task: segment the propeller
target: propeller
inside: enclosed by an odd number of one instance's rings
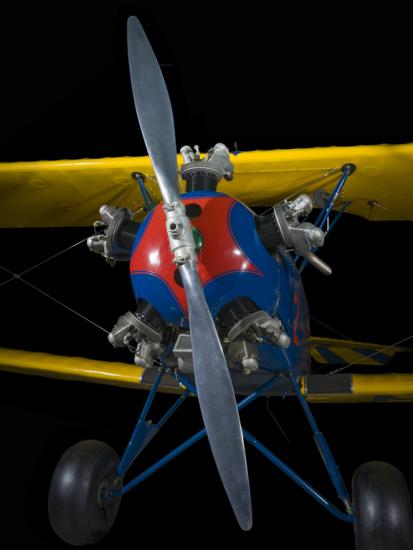
[[[180,271],[186,295],[191,336],[195,380],[200,407],[207,435],[219,474],[236,517],[242,529],[247,530],[252,527],[252,513],[250,491],[244,444],[238,411],[231,380],[222,348],[204,293],[199,277],[192,228],[178,193],[178,172],[173,115],[168,92],[156,57],[140,23],[136,17],[129,17],[127,25],[128,53],[131,82],[135,106],[141,130],[159,185],[166,215],[166,225],[172,253]]]

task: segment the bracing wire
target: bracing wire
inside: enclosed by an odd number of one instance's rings
[[[413,339],[413,335],[411,335],[399,341],[398,341],[391,345],[383,347],[364,357],[363,358],[343,366],[338,369],[335,370],[328,373],[329,375],[336,374],[356,364],[359,364],[364,361],[386,350],[388,350],[394,348],[394,347],[406,342],[411,339]]]
[[[45,264],[55,258],[85,242],[88,238],[85,238],[73,244],[34,265],[20,273],[14,273],[5,267],[0,265],[1,269],[12,276],[8,279],[0,284],[1,287],[14,280],[19,280],[25,284],[56,303],[63,307],[107,334],[110,332],[74,309],[68,306],[61,301],[21,277],[40,266]]]

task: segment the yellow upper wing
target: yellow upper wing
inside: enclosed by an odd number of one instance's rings
[[[357,165],[357,170],[350,178],[337,206],[344,200],[353,202],[348,211],[371,220],[413,220],[413,144],[396,145],[355,146],[245,152],[232,156],[235,170],[234,181],[219,183],[219,190],[234,196],[249,205],[271,205],[293,194],[303,191],[310,192],[322,187],[330,191],[339,178],[339,169],[343,164],[351,162]],[[146,175],[146,185],[156,201],[160,199],[159,191],[149,157],[121,157],[114,158],[6,163],[0,163],[0,227],[54,227],[91,225],[98,217],[97,210],[103,203],[129,207],[134,212],[144,205],[136,182],[131,176],[132,171],[139,171]]]

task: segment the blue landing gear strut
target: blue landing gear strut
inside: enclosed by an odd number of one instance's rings
[[[154,423],[146,419],[162,378],[165,373],[165,369],[160,369],[159,373],[149,393],[142,411],[128,445],[124,453],[117,469],[117,473],[119,477],[123,477],[138,456],[166,422],[179,407],[190,393],[187,389],[175,402],[172,406],[164,415],[158,423]],[[128,491],[123,490],[122,494]]]
[[[346,512],[341,511],[324,497],[256,439],[253,435],[244,429],[243,432],[244,438],[333,515],[339,519],[353,524],[353,519],[350,498],[339,470],[334,460],[330,449],[323,435],[319,429],[308,405],[301,393],[294,376],[290,373],[290,381],[312,429],[317,446],[339,498],[343,501]],[[183,375],[179,373],[174,374],[177,380],[186,390],[177,400],[158,423],[154,424],[146,419],[165,370],[161,369],[155,382],[148,396],[130,441],[119,464],[117,472],[119,477],[123,478],[134,461],[154,436],[190,394],[196,395],[196,387]],[[120,489],[111,493],[116,496],[124,495],[182,453],[206,435],[206,430],[202,429],[128,483]],[[238,403],[239,412],[245,408],[261,395],[265,394],[277,380],[277,374],[268,381]]]

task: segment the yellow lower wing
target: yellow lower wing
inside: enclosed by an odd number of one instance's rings
[[[394,373],[384,374],[343,374],[333,375],[309,375],[301,378],[301,391],[308,401],[318,403],[373,403],[396,402],[413,402],[413,374]]]
[[[24,374],[28,374],[61,379],[82,381],[141,389],[149,389],[153,381],[153,377],[150,372],[146,377],[144,369],[128,364],[87,359],[80,357],[67,357],[43,353],[0,348],[0,370]],[[320,403],[346,403],[400,401],[413,401],[413,374],[392,374],[376,375],[340,374],[338,375],[310,375],[300,378],[301,391],[308,401],[312,401]],[[171,376],[165,375],[158,390],[164,393],[181,393],[185,389],[180,387]]]
[[[80,357],[70,357],[38,352],[34,352],[12,349],[0,348],[0,370],[24,374],[28,374],[59,379],[89,382],[142,389],[148,389],[152,386],[143,380],[145,369],[136,366],[123,363],[102,361]],[[179,387],[168,378],[164,378],[163,383],[159,390],[165,393],[180,393]]]
[[[399,145],[385,145],[317,148],[265,151],[244,152],[231,156],[235,171],[234,181],[219,183],[219,190],[234,196],[249,205],[271,205],[293,194],[305,191],[310,193],[321,187],[331,191],[339,176],[340,167],[346,163],[351,162],[357,165],[357,170],[351,177],[337,205],[346,200],[352,203],[348,211],[371,220],[411,220],[413,209],[413,188],[411,184],[413,171],[413,144]],[[156,201],[160,200],[159,190],[150,161],[148,157],[123,157],[115,158],[7,163],[0,163],[0,227],[38,227],[89,226],[97,219],[99,206],[106,204],[128,207],[134,212],[144,205],[137,184],[131,176],[131,172],[138,171],[146,175],[146,185]]]

